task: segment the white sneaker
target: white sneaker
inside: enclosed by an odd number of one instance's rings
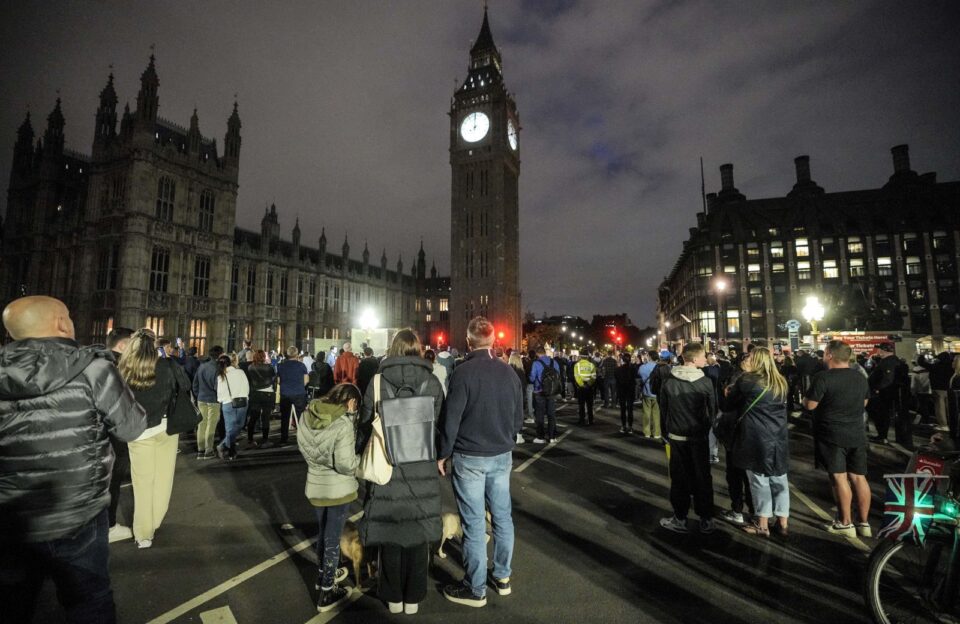
[[[110,528],[108,534],[108,539],[109,543],[133,538],[132,528],[118,524],[117,524]]]
[[[418,614],[418,603],[409,604],[411,603],[403,603],[403,612],[408,615]]]
[[[551,439],[548,444],[551,445],[551,446],[556,444],[558,440],[555,438],[553,439]]]
[[[521,434],[518,433],[516,439],[516,444],[524,444],[526,441]]]
[[[389,602],[387,603],[390,614],[398,614],[403,612],[404,608],[404,604],[401,602]]]
[[[527,424],[533,424],[535,421],[535,419],[529,417],[524,419],[524,423]]]
[[[137,545],[138,549],[146,549],[152,547],[152,539],[145,539],[143,540],[137,540]]]
[[[533,443],[538,444],[546,444],[546,440],[538,437],[533,440]]]

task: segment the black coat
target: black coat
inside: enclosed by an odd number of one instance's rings
[[[391,479],[385,486],[368,483],[363,507],[364,513],[358,525],[361,541],[365,546],[387,543],[408,547],[439,540],[441,532],[440,482],[437,462],[427,461],[394,467]],[[405,385],[417,389],[426,381],[428,386],[425,394],[434,397],[435,419],[439,421],[444,395],[441,384],[432,371],[432,363],[422,358],[410,356],[386,358],[380,364],[379,373],[383,375],[382,382],[391,383],[395,389]],[[358,449],[369,439],[373,419],[375,388],[371,382],[366,391],[358,425]]]
[[[0,516],[0,544],[48,541],[70,535],[107,507],[110,499],[109,486],[114,458],[109,437],[125,442],[136,439],[146,427],[146,415],[110,360],[109,353],[96,347],[80,348],[75,341],[61,338],[36,338],[12,342],[0,348]]]
[[[756,375],[747,373],[739,377],[731,387],[723,406],[725,411],[734,411],[743,416],[735,433],[734,441],[730,451],[730,460],[736,467],[769,476],[778,476],[788,473],[789,457],[788,426],[785,397],[774,397],[771,391],[767,391],[745,415],[744,412],[763,390]]]

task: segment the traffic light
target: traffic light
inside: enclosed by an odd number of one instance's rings
[[[442,331],[437,334],[437,338],[436,343],[438,346],[442,346],[444,343],[444,335]]]
[[[610,328],[609,333],[611,337],[615,337],[616,335],[616,329],[614,328]]]
[[[498,339],[502,341],[505,337],[505,332],[501,331],[499,331],[497,335],[498,335]]]

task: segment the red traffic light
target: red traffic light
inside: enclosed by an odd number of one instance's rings
[[[503,340],[505,336],[505,334],[503,331],[499,331],[498,334],[498,338],[501,340]]]
[[[616,332],[615,328],[611,328],[609,331],[611,337],[612,337],[616,336]]]
[[[442,332],[437,334],[437,344],[439,345],[443,345],[444,335]]]

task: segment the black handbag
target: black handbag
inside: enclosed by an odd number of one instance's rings
[[[248,406],[248,397],[236,397],[238,398],[231,398],[231,406],[236,409],[244,408]],[[229,391],[232,397],[232,391],[229,382],[228,377],[225,373],[224,379],[227,384],[228,388],[228,393]]]
[[[389,461],[395,466],[424,461],[436,461],[434,397],[426,394],[429,379],[422,383],[418,393],[413,387],[405,386],[395,389],[381,378],[383,386],[381,394],[388,398],[382,398],[379,407]],[[397,396],[403,393],[410,393],[410,396]]]

